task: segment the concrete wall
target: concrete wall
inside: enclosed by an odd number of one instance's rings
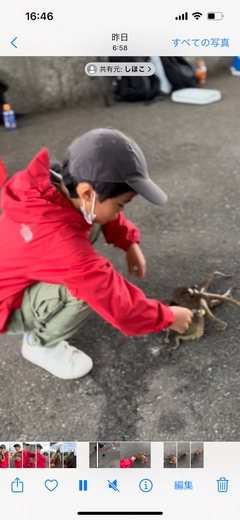
[[[93,78],[86,75],[84,69],[86,62],[97,61],[97,57],[0,57],[0,78],[6,81],[10,86],[7,96],[7,100],[13,107],[16,113],[27,113],[66,106],[82,105],[88,103],[90,99],[101,97],[104,91],[110,89],[110,81],[105,78]],[[229,67],[231,62],[231,58],[227,58],[210,57],[204,59],[207,65],[209,75]],[[195,64],[199,58],[188,58]],[[99,60],[104,61],[103,56]]]
[[[232,61],[232,57],[187,57],[187,60],[191,62],[193,66],[197,66],[199,60],[203,59],[205,62],[208,70],[208,74],[211,75],[228,70],[228,72]]]
[[[96,61],[96,58],[90,57],[35,57],[0,57],[0,78],[6,81],[10,87],[7,96],[7,100],[13,107],[17,113],[26,113],[51,108],[56,108],[62,106],[69,106],[87,102],[91,98],[98,93],[99,89],[97,78],[91,78],[85,74],[84,69],[86,63],[92,61]]]

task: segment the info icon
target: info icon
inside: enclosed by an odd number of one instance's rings
[[[151,491],[153,487],[153,482],[149,479],[142,479],[139,483],[139,487],[141,491],[146,493]]]

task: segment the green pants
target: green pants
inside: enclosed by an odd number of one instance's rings
[[[9,320],[7,334],[23,334],[27,332],[31,332],[32,344],[37,346],[52,347],[57,345],[60,341],[68,339],[76,333],[91,313],[91,309],[86,302],[73,298],[64,285],[55,285],[38,282],[25,290],[21,307],[20,309],[13,312]],[[92,243],[96,241],[100,233],[100,227],[93,226],[90,238]]]

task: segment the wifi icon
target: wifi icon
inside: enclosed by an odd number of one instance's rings
[[[197,20],[201,18],[200,17],[202,16],[202,13],[198,12],[194,12],[193,14],[192,12],[192,16]]]

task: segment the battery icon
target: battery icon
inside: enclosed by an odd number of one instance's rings
[[[211,12],[207,13],[207,19],[210,20],[214,20],[218,21],[223,19],[224,16],[223,13],[219,12]]]

